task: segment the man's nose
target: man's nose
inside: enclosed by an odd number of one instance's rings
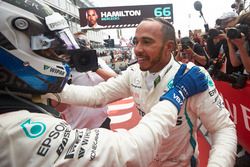
[[[142,52],[143,51],[143,47],[139,41],[135,46],[134,48],[134,52]]]

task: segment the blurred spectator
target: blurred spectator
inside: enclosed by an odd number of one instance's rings
[[[227,41],[228,43],[230,60],[233,66],[236,67],[240,67],[242,64],[244,67],[245,73],[249,74],[250,72],[250,25],[250,12],[249,12],[239,16],[239,18],[237,20],[237,24],[235,27],[227,28]]]
[[[101,127],[109,129],[110,120],[108,117],[107,110],[107,106],[102,107],[98,108],[94,108],[82,106],[71,105],[67,105],[67,107],[62,113],[62,114],[64,118],[72,127],[73,128],[91,128],[89,129]],[[84,73],[77,72],[73,67],[71,74],[72,78],[71,79],[71,84],[89,86],[93,86],[110,78],[117,75],[101,58],[98,58],[98,62],[99,68],[95,71],[82,72]],[[80,32],[79,32],[75,34],[75,35],[78,40],[79,44],[84,48],[91,48],[90,42],[88,40],[84,34]]]
[[[180,39],[180,43],[178,46],[178,48],[177,53],[175,58],[177,61],[181,61],[184,63],[190,62],[190,61],[195,63],[197,65],[204,66],[202,67],[207,67],[208,61],[209,59],[206,52],[202,46],[199,43],[195,42],[188,37],[184,37]]]
[[[206,52],[208,53],[207,50],[207,39],[208,37],[207,32],[202,33],[200,35],[201,43],[200,43]]]
[[[244,0],[235,0],[235,1],[231,6],[231,8],[233,8],[237,14],[242,14],[240,13],[245,12],[244,6],[245,7],[246,0],[242,1]]]
[[[234,18],[231,22],[232,23],[225,24],[221,24],[223,29],[225,29],[225,34],[221,35],[226,39],[229,52],[229,58],[230,62],[234,68],[235,69],[237,69],[236,73],[244,73],[249,75],[250,71],[250,11],[239,16]],[[248,167],[250,163],[250,155],[246,150],[245,152],[244,148],[239,145],[238,146],[237,150],[238,154],[236,160],[236,162],[235,167]]]
[[[192,39],[193,39],[193,36],[194,34],[192,30],[189,30],[189,38]]]
[[[214,67],[216,68],[215,70],[220,70],[226,73],[232,73],[232,66],[230,62],[225,60],[229,57],[227,42],[224,36],[225,35],[221,35],[223,32],[217,29],[215,29],[213,28],[208,31],[207,46],[207,52],[210,58],[210,60],[209,65],[212,66],[217,63],[218,64],[220,64],[219,68],[218,66]],[[223,64],[223,68],[222,70],[222,66]],[[210,71],[209,72],[211,75]],[[215,69],[211,69],[213,70]]]
[[[115,59],[114,56],[114,52],[112,51],[110,51],[111,61],[113,63]]]
[[[216,28],[223,30],[227,27],[230,27],[235,25],[237,21],[238,14],[232,11],[228,12],[226,12],[222,14],[222,16],[217,19],[216,20]]]
[[[231,74],[234,72],[238,72],[240,69],[240,67],[233,67],[230,60],[229,55],[229,51],[227,42],[226,38],[225,29],[227,27],[234,26],[237,20],[238,15],[234,12],[226,12],[220,17],[216,20],[216,28],[213,28],[208,31],[207,46],[207,51],[210,58],[211,58],[210,63],[211,65],[215,62],[222,61],[220,64],[224,65],[224,70],[221,71],[228,73],[226,74]]]
[[[202,45],[202,38],[200,34],[201,34],[201,30],[196,29],[196,30],[193,31],[193,37],[189,39],[193,39],[193,41]]]

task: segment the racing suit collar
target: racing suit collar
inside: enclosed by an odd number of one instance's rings
[[[171,55],[171,58],[168,64],[160,71],[159,75],[161,78],[162,79],[169,71],[172,67],[174,60],[175,62],[173,55]]]

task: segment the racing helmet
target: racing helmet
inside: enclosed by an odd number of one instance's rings
[[[53,11],[50,7],[39,0],[0,0],[0,71],[0,89],[2,90],[6,89],[18,92],[35,94],[54,93],[61,92],[68,79],[70,72],[70,68],[67,62],[70,60],[70,54],[72,50],[79,49],[79,46],[75,40],[73,35],[70,31],[67,22],[62,15]]]

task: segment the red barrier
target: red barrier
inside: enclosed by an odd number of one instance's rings
[[[250,80],[247,84],[243,89],[238,89],[232,88],[232,86],[228,83],[222,81],[218,81],[214,80],[216,86],[220,94],[223,98],[225,103],[225,107],[228,109],[231,114],[232,119],[236,125],[238,140],[239,143],[249,152],[250,152],[250,141],[249,143],[250,135]]]

